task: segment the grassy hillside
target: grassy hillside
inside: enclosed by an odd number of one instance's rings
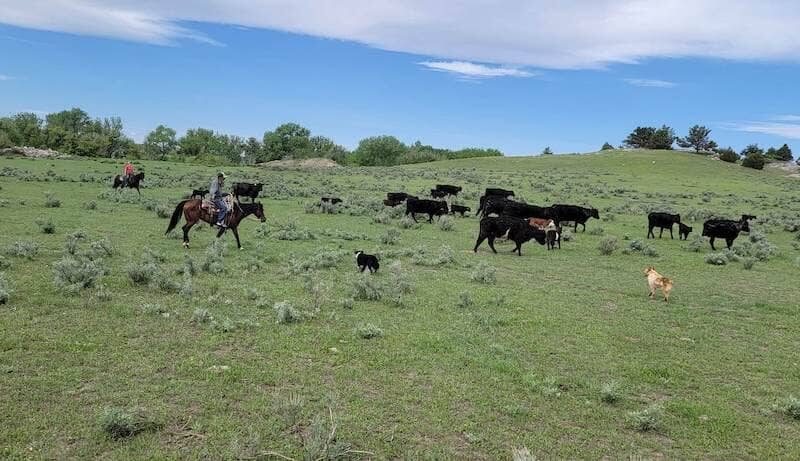
[[[232,179],[265,182],[266,225],[250,217],[241,228],[244,249],[237,252],[229,234],[222,263],[213,257],[214,232],[206,225],[191,231],[192,249],[184,250],[174,235],[164,236],[168,215],[187,191],[208,184],[214,169],[145,161],[146,178],[141,200],[133,192],[110,193],[109,178],[123,166],[112,161],[0,159],[0,247],[5,277],[12,289],[8,303],[0,306],[0,454],[5,458],[218,459],[270,457],[270,451],[298,459],[315,455],[315,441],[327,439],[335,419],[335,446],[355,458],[462,459],[508,459],[515,447],[526,447],[538,458],[800,458],[800,424],[780,409],[791,395],[800,397],[799,326],[797,319],[798,234],[790,232],[800,219],[800,182],[769,171],[755,171],[689,154],[670,152],[613,152],[578,156],[468,159],[389,168],[282,171],[251,168],[225,171]],[[473,255],[478,220],[452,217],[452,230],[425,223],[410,228],[379,204],[387,191],[422,193],[439,182],[464,186],[463,202],[474,209],[485,186],[512,188],[527,202],[592,204],[601,214],[554,252],[529,241],[518,258],[505,243],[496,256],[485,245]],[[759,216],[750,235],[736,241],[742,257],[720,266],[705,263],[709,244],[690,250],[708,214],[736,217],[745,212]],[[57,262],[70,255],[64,242],[78,230],[87,236],[76,245],[78,259],[107,270],[96,284],[72,294],[54,284]],[[644,242],[647,211],[675,210],[695,229],[689,241],[650,240],[646,251],[623,252],[635,239]],[[135,437],[113,440],[100,424],[105,411],[116,408],[141,414],[151,424]],[[642,269],[649,264],[676,281],[670,304],[649,300]],[[367,278],[357,275],[351,252],[356,249],[382,254],[380,272]],[[306,213],[320,195],[340,195],[348,204],[335,214]],[[656,431],[640,431],[631,413],[654,407],[660,409]],[[276,323],[275,303],[289,301],[304,317],[293,324]],[[368,284],[383,296],[380,300],[352,300],[354,287]],[[6,251],[17,242],[39,245],[31,260]],[[609,256],[600,255],[598,244],[606,236],[616,236],[620,248]],[[136,285],[129,276],[131,268],[153,274],[152,284]],[[602,389],[616,382],[618,401],[606,404]],[[758,250],[760,258],[749,271],[741,261]],[[56,232],[46,235],[36,223],[50,219]],[[47,192],[62,202],[59,207],[45,207]],[[495,270],[495,283],[472,280]],[[384,334],[366,340],[371,324]],[[198,272],[185,276],[188,257]]]

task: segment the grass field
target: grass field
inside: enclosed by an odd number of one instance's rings
[[[175,204],[192,188],[208,185],[214,169],[172,163],[142,162],[146,177],[141,201],[134,192],[110,193],[109,179],[122,165],[113,161],[0,159],[0,250],[10,297],[0,308],[0,457],[6,459],[268,459],[277,455],[298,459],[511,459],[513,449],[525,447],[537,458],[800,459],[800,423],[784,410],[790,396],[800,397],[798,298],[800,182],[775,171],[759,172],[689,154],[669,152],[614,152],[588,155],[460,160],[392,168],[280,171],[257,168],[227,169],[229,179],[265,182],[266,225],[250,217],[241,229],[244,250],[236,251],[231,234],[224,237],[227,249],[221,260],[208,225],[192,230],[190,250],[164,231]],[[450,231],[435,222],[411,227],[377,205],[389,190],[421,193],[439,182],[464,186],[464,203],[475,209],[479,192],[487,186],[510,188],[529,203],[587,203],[600,209],[601,221],[593,220],[555,252],[529,241],[518,258],[505,243],[494,256],[485,244],[475,255],[476,218],[452,218]],[[706,264],[707,241],[696,252],[688,249],[709,213],[736,218],[744,212],[759,216],[726,265]],[[678,211],[695,230],[687,242],[666,239],[645,241],[647,211]],[[648,300],[643,268],[649,264],[676,281],[670,304]],[[357,275],[352,253],[356,249],[382,254],[380,272],[367,278]],[[334,214],[305,212],[321,194],[341,196],[349,205]],[[76,271],[70,264],[105,275],[71,280],[87,288],[57,286],[53,277]],[[141,420],[139,435],[114,438],[112,424],[134,426]],[[620,249],[602,256],[597,245],[612,235]],[[354,299],[354,286],[380,300]],[[65,247],[69,234],[85,233]]]

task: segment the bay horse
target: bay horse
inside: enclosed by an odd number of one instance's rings
[[[113,188],[114,189],[126,187],[134,189],[141,195],[139,188],[140,186],[140,182],[144,179],[145,173],[141,172],[136,174],[132,175],[128,178],[127,184],[124,183],[122,175],[118,175],[114,177]]]
[[[189,199],[182,201],[176,206],[167,229],[165,235],[174,229],[180,220],[181,214],[185,217],[187,223],[182,226],[183,234],[183,247],[189,248],[189,241],[188,234],[190,229],[200,220],[207,222],[213,226],[216,222],[216,210],[201,208],[202,200],[198,199]],[[229,226],[220,228],[217,234],[217,238],[221,237],[229,227],[236,238],[237,248],[242,249],[237,228],[240,222],[246,217],[252,214],[259,218],[262,223],[266,221],[262,204],[257,202],[255,203],[247,203],[241,204],[235,201],[232,209],[227,213],[226,220]]]

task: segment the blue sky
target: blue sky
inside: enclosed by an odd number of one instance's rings
[[[511,155],[537,154],[547,145],[557,152],[592,152],[606,141],[616,145],[637,125],[671,125],[682,135],[695,122],[710,126],[714,140],[739,149],[754,141],[765,147],[787,143],[800,151],[800,99],[796,84],[800,70],[793,43],[764,43],[760,52],[749,42],[726,49],[706,44],[698,51],[683,42],[669,37],[627,56],[625,38],[603,36],[607,47],[590,47],[591,37],[559,50],[560,44],[523,48],[538,37],[508,37],[508,43],[493,43],[497,35],[503,36],[504,23],[476,38],[469,34],[452,44],[444,24],[417,33],[415,28],[381,27],[380,37],[347,36],[353,30],[373,30],[363,24],[343,24],[336,30],[317,30],[315,25],[260,25],[229,19],[193,21],[172,17],[147,24],[139,36],[127,36],[136,27],[126,24],[123,32],[93,29],[92,20],[60,26],[51,19],[41,20],[26,4],[48,3],[44,0],[15,4],[17,16],[0,17],[0,114],[24,111],[50,112],[78,106],[95,116],[121,116],[129,134],[139,141],[159,123],[181,131],[200,126],[226,133],[257,137],[285,121],[295,121],[352,149],[362,137],[389,133],[408,143],[418,140],[440,147],[496,147]],[[378,23],[404,14],[380,10]],[[631,43],[648,39],[648,31],[639,31],[644,39],[631,35]],[[413,38],[419,34],[431,37],[424,44]],[[611,57],[605,49],[624,50]]]

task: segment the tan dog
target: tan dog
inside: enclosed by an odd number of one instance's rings
[[[657,272],[653,266],[649,266],[644,271],[645,276],[647,277],[650,291],[649,296],[652,300],[654,297],[657,289],[660,288],[664,297],[664,301],[668,303],[669,294],[673,287],[673,283],[671,279],[663,276]]]

